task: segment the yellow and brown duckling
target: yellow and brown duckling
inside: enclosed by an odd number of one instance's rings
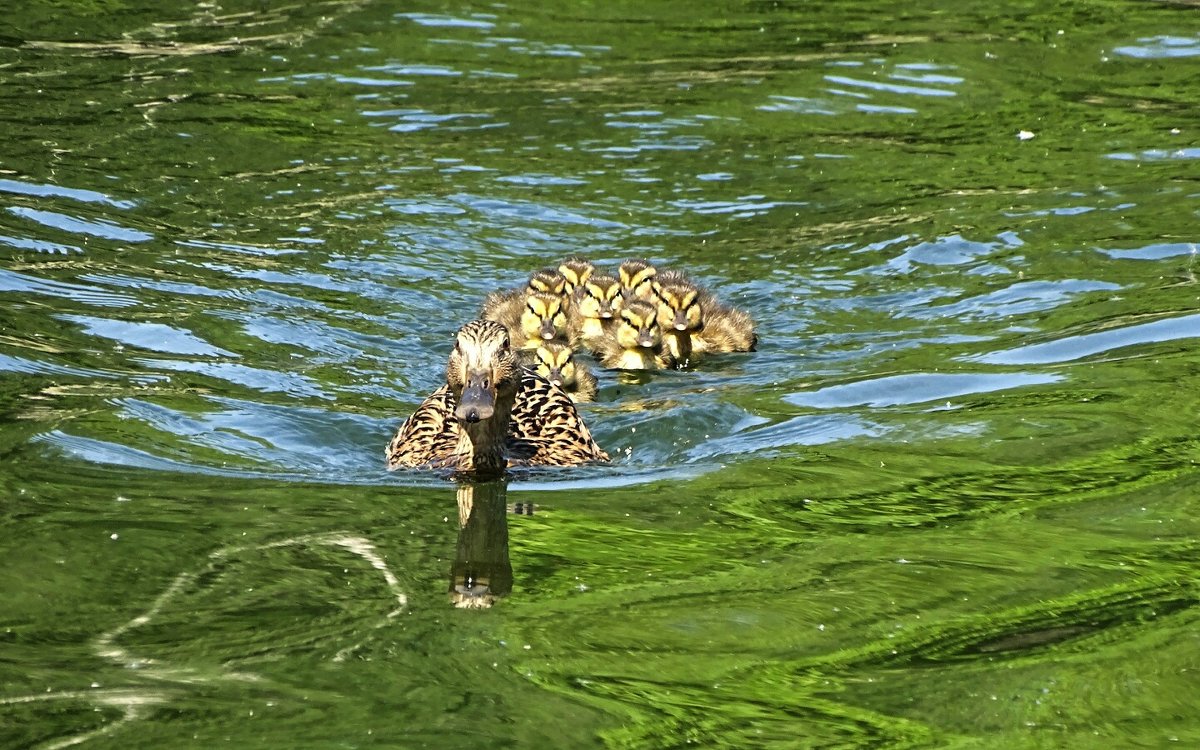
[[[529,367],[552,383],[562,388],[574,402],[590,402],[594,399],[598,389],[597,377],[581,362],[574,355],[573,349],[568,345],[556,342],[547,342],[539,346],[529,358]]]
[[[525,296],[525,306],[521,313],[520,320],[521,348],[534,349],[546,342],[556,341],[564,344],[569,342],[570,338],[567,315],[563,298],[557,295],[542,293],[537,293]]]
[[[691,281],[681,272],[666,272],[658,275],[654,283],[654,293],[658,304],[659,320],[667,346],[677,362],[685,364],[697,354],[710,353],[747,352],[755,349],[757,341],[753,320],[744,311],[721,304],[712,293]]]
[[[529,369],[520,367],[506,327],[495,321],[473,320],[459,330],[447,364],[446,383],[425,399],[402,425],[386,448],[387,468],[442,468],[475,478],[488,478],[500,475],[510,466],[568,466],[610,459],[596,443],[566,393]]]
[[[542,342],[554,340],[567,342],[571,336],[563,298],[556,294],[526,289],[492,293],[486,298],[479,318],[502,323],[516,341],[517,348],[534,349]]]
[[[618,269],[618,276],[621,286],[622,295],[628,300],[640,299],[645,300],[652,300],[653,288],[652,290],[653,281],[658,272],[657,268],[644,259],[628,259],[621,263]]]
[[[575,255],[563,260],[558,267],[558,272],[565,278],[565,285],[564,294],[569,298],[574,292],[579,287],[591,277],[595,270],[594,264],[581,256]]]
[[[688,365],[696,352],[704,345],[697,339],[704,326],[704,319],[701,301],[701,289],[679,274],[665,273],[660,275],[653,285],[654,294],[657,301],[658,320],[665,345],[676,362],[684,366]]]
[[[623,299],[619,281],[611,276],[594,275],[576,289],[571,307],[570,323],[573,340],[580,341],[590,349],[594,349],[600,339],[614,328]]]
[[[515,331],[519,326],[521,314],[526,304],[526,297],[538,293],[543,293],[563,296],[567,280],[555,269],[543,269],[533,273],[523,288],[491,292],[485,298],[479,317],[500,322],[509,328],[510,332]]]
[[[613,331],[600,340],[596,353],[602,365],[607,368],[629,370],[656,370],[674,367],[674,359],[663,344],[660,327],[657,321],[657,308],[648,302],[635,300],[624,304],[619,312],[619,319]]]
[[[559,270],[551,268],[546,268],[533,273],[527,283],[526,288],[528,292],[538,292],[562,296],[570,294],[566,288],[567,280]]]

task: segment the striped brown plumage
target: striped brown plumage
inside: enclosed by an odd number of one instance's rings
[[[559,387],[534,372],[521,368],[513,395],[499,398],[512,398],[511,412],[499,454],[508,466],[569,466],[610,459],[596,443],[568,395]],[[472,446],[454,414],[457,405],[454,391],[448,381],[425,399],[402,425],[386,448],[387,468],[438,468],[462,470],[476,467],[477,454],[487,454],[486,446]],[[461,330],[458,337],[459,347],[477,347],[476,351],[500,351],[496,356],[509,356],[507,348],[493,347],[496,338],[508,336],[501,325],[485,321],[472,321]],[[457,349],[447,370],[455,368]]]

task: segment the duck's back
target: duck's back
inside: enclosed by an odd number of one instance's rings
[[[454,402],[449,387],[444,384],[422,402],[408,419],[404,422],[388,445],[386,452],[388,469],[405,467],[454,467],[461,458],[454,452],[459,439],[458,422],[453,418]]]
[[[562,466],[609,460],[608,455],[597,445],[569,397],[562,389],[535,373],[522,368],[520,382],[511,413],[504,450],[510,466]],[[455,405],[449,386],[443,385],[423,401],[399,429],[386,450],[388,468],[459,468],[464,457],[456,451],[460,436],[459,424],[453,416]]]
[[[542,466],[557,465],[575,465],[597,461],[609,461],[609,456],[596,443],[572,401],[565,391],[534,372],[523,370],[520,387],[512,411],[506,446],[510,465]]]

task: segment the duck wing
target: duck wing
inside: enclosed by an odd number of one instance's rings
[[[534,372],[522,370],[521,383],[512,409],[506,447],[510,465],[542,466],[547,465],[563,466],[610,460],[608,454],[598,446],[568,395],[560,388]]]
[[[448,385],[442,385],[422,402],[408,419],[404,422],[386,448],[387,466],[388,470],[404,467],[431,467],[448,466],[455,463],[455,448],[459,439],[458,422],[452,417],[454,408],[453,400]]]

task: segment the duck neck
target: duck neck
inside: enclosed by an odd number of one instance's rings
[[[687,331],[672,331],[665,332],[664,337],[664,341],[665,347],[676,361],[682,364],[689,362],[692,352],[692,339],[691,332]]]
[[[511,411],[515,398],[515,391],[507,393],[498,393],[493,414],[490,418],[473,423],[459,423],[459,437],[455,452],[460,458],[458,466],[460,472],[473,474],[477,477],[488,477],[502,475],[507,465],[505,446]]]
[[[603,320],[599,318],[585,317],[582,325],[581,336],[585,338],[598,338],[604,335],[605,331]]]

